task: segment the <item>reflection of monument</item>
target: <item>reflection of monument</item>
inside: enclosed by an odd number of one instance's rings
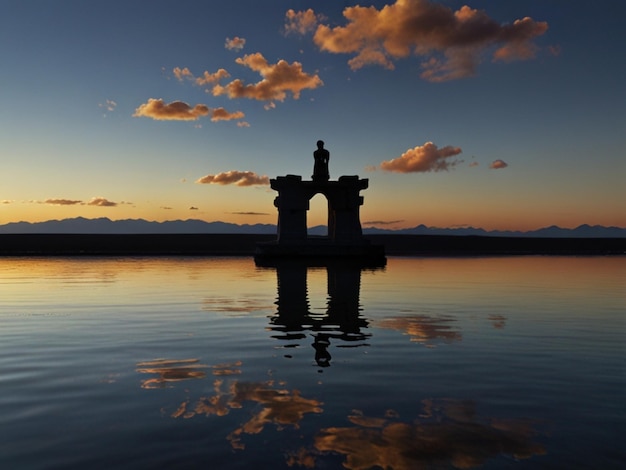
[[[278,230],[276,242],[258,244],[256,257],[330,256],[335,257],[366,257],[384,260],[384,247],[380,245],[372,245],[363,238],[360,220],[360,207],[363,203],[363,197],[358,193],[368,187],[368,180],[353,176],[342,176],[336,181],[331,181],[328,173],[329,152],[325,149],[323,141],[318,141],[318,148],[314,153],[314,172],[311,181],[303,181],[301,176],[294,175],[280,176],[270,181],[272,189],[279,191],[274,203],[278,210]],[[323,194],[328,202],[328,237],[309,238],[307,231],[307,212],[309,208],[309,201],[317,194]]]
[[[278,286],[277,311],[271,322],[271,330],[277,333],[275,338],[292,342],[307,338],[307,331],[315,338],[311,345],[315,350],[315,360],[319,366],[325,367],[330,365],[331,355],[328,349],[332,341],[336,340],[348,343],[352,346],[362,346],[370,335],[361,331],[369,326],[367,320],[360,315],[359,297],[360,293],[360,275],[365,265],[338,260],[334,263],[330,261],[314,264],[299,260],[282,260],[271,265],[276,269]],[[322,314],[311,312],[309,304],[307,281],[307,269],[314,266],[325,267],[327,272],[327,299],[326,312]]]

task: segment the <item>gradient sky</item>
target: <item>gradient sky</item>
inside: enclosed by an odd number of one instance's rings
[[[267,179],[291,173],[311,179],[315,142],[322,138],[330,152],[330,179],[357,174],[370,180],[360,218],[364,226],[403,228],[417,225],[528,230],[551,225],[574,227],[584,223],[626,227],[626,64],[625,1],[574,2],[565,0],[432,0],[341,1],[337,0],[161,0],[141,1],[101,0],[6,0],[0,3],[0,93],[3,101],[0,110],[0,224],[74,217],[153,220],[196,219],[241,223],[276,223],[277,214]],[[321,194],[312,199],[308,225],[325,223],[325,200]]]

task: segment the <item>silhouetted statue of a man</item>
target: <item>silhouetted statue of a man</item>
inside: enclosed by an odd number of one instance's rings
[[[328,164],[330,157],[329,151],[324,148],[324,142],[321,140],[317,140],[317,149],[314,153],[314,172],[312,176],[313,181],[329,181],[329,173]]]

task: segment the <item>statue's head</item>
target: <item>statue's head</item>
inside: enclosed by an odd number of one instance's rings
[[[324,142],[322,140],[318,140],[317,143],[317,147],[320,149],[324,147]]]

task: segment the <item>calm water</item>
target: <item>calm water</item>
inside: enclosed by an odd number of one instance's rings
[[[0,259],[0,469],[296,468],[403,469],[442,468],[625,468],[626,400],[626,257],[518,257],[514,258],[390,258],[384,270],[362,270],[344,267],[308,268],[296,265],[259,269],[247,258]]]

